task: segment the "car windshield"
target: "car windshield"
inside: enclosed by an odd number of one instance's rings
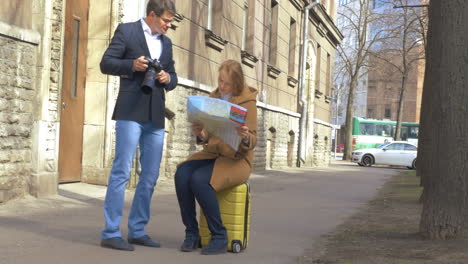
[[[388,143],[385,143],[375,148],[380,149],[381,149],[389,145],[390,144],[392,143],[390,142],[386,142]]]

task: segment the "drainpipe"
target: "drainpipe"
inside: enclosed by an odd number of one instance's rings
[[[301,161],[305,163],[305,138],[306,132],[307,110],[307,102],[304,94],[304,85],[306,62],[306,47],[308,40],[309,10],[320,3],[319,0],[314,0],[304,8],[303,21],[303,29],[302,46],[300,52],[300,56],[301,62],[299,72],[299,100],[301,107],[301,112],[299,137],[298,152],[297,167],[301,167]]]

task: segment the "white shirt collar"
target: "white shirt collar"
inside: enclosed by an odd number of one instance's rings
[[[141,18],[142,27],[144,32],[145,32],[154,38],[159,39],[161,39],[161,35],[160,33],[154,34],[152,34],[152,30],[151,29],[144,19],[145,18]]]

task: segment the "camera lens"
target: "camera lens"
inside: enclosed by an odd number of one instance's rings
[[[144,79],[141,86],[142,91],[146,94],[150,94],[151,93],[153,88],[155,85],[156,72],[154,68],[150,66],[145,74]]]
[[[162,69],[162,68],[159,62],[148,57],[144,57],[146,58],[144,59],[148,61],[148,68],[145,74],[144,79],[141,85],[142,92],[146,94],[151,94],[152,90],[155,86],[155,82],[156,76]]]

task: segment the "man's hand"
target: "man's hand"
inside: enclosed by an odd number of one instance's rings
[[[140,56],[140,57],[134,60],[133,63],[133,69],[134,71],[138,71],[143,72],[147,70],[148,66],[148,61],[144,59],[144,56]]]
[[[203,129],[203,125],[194,123],[193,125],[192,123],[192,131],[194,135],[198,137],[204,141],[207,139],[207,134],[206,130]]]
[[[170,75],[166,72],[163,70],[162,70],[156,75],[156,79],[161,83],[166,84],[170,82]]]

